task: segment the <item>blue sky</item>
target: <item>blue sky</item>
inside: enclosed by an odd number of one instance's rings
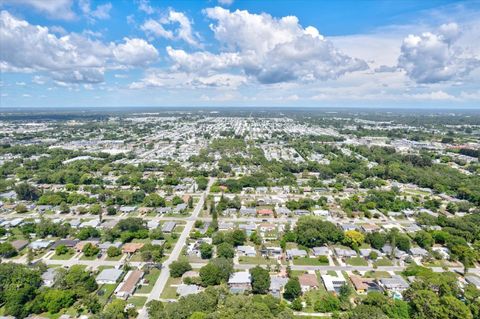
[[[208,0],[204,1],[102,0],[0,0],[0,107],[164,106],[300,106],[443,107],[480,107],[480,1],[281,1]]]

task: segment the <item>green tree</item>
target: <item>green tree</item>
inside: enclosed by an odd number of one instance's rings
[[[217,256],[220,257],[229,258],[233,258],[235,254],[235,252],[234,247],[229,243],[225,242],[220,244],[217,246]]]
[[[16,249],[13,247],[11,243],[7,242],[2,242],[4,243],[0,243],[0,256],[5,258],[9,258],[15,256],[17,253]]]
[[[178,260],[180,261],[175,261],[173,262],[169,265],[170,273],[173,278],[177,278],[182,276],[185,272],[192,270],[192,267],[188,261],[184,260]]]
[[[293,300],[298,297],[301,296],[302,292],[300,284],[298,278],[294,277],[296,278],[290,278],[284,288],[284,297],[288,300]]]
[[[119,256],[122,254],[121,249],[115,246],[110,246],[107,250],[107,256],[111,258]]]
[[[223,282],[227,282],[230,276],[233,272],[233,261],[223,258],[214,258],[206,265],[201,268],[199,273],[201,281],[204,286],[210,286],[217,285]]]
[[[202,260],[203,259],[208,259],[212,258],[213,254],[213,246],[205,242],[204,242],[200,244],[199,248]]]
[[[97,255],[100,251],[100,249],[96,246],[90,243],[86,243],[82,249],[82,251],[86,257],[89,257]]]
[[[257,266],[251,269],[250,270],[251,277],[252,283],[252,292],[258,294],[265,294],[268,292],[270,285],[270,278],[269,271],[259,266]]]

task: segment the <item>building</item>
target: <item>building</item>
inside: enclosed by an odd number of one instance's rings
[[[26,240],[14,240],[16,241],[12,241],[11,244],[18,252],[27,246],[29,242]]]
[[[311,290],[318,289],[319,285],[317,278],[315,274],[303,274],[298,277],[302,291],[303,293],[307,292]]]
[[[402,292],[410,287],[407,281],[400,276],[397,275],[390,278],[384,278],[380,279],[380,283],[386,290],[394,292]]]
[[[123,271],[119,269],[113,269],[105,269],[100,272],[97,276],[95,280],[96,280],[97,284],[101,285],[104,284],[115,284],[123,273]]]
[[[351,274],[350,279],[355,289],[359,294],[363,294],[376,291],[376,292],[381,291],[382,291],[381,287],[372,279],[359,277],[359,276],[352,275]]]
[[[141,249],[144,245],[144,243],[127,243],[122,247],[122,251],[123,253],[132,254],[136,252]]]
[[[321,275],[322,280],[324,284],[325,288],[328,292],[339,293],[341,287],[346,284],[346,282],[345,278],[336,276],[326,275]]]
[[[54,283],[57,270],[56,268],[48,268],[41,276],[42,281],[44,286],[48,287],[52,287]]]
[[[256,255],[256,251],[254,247],[250,246],[238,246],[237,248],[237,252],[239,256],[255,257]]]
[[[178,296],[182,297],[193,294],[196,294],[201,291],[197,285],[193,285],[181,284],[177,286],[176,293]]]
[[[170,233],[173,232],[173,231],[176,226],[176,222],[172,221],[169,221],[164,224],[163,224],[162,228],[162,232],[166,233]]]
[[[38,240],[31,243],[30,243],[29,247],[33,249],[34,250],[39,250],[48,248],[51,244],[52,242],[48,240]]]
[[[270,285],[269,290],[271,295],[277,298],[280,298],[283,292],[284,288],[288,281],[288,277],[278,276],[270,276]]]
[[[293,249],[286,250],[286,253],[287,259],[292,259],[301,257],[301,258],[309,256],[305,250],[295,249],[297,248]]]
[[[231,293],[243,293],[243,292],[251,290],[251,276],[249,272],[248,271],[245,271],[241,272],[237,272],[233,273],[229,279],[228,284]]]
[[[130,270],[125,277],[124,281],[119,285],[119,287],[115,293],[116,296],[120,298],[126,299],[131,296],[134,292],[137,286],[137,285],[142,278],[144,274],[142,271],[138,270]]]
[[[329,248],[325,246],[321,246],[323,247],[313,247],[312,250],[314,256],[316,257],[323,256],[327,256],[331,255],[331,252]]]

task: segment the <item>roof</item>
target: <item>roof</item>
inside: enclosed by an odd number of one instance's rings
[[[316,287],[318,287],[319,284],[318,283],[316,275],[312,274],[303,274],[298,277],[301,286]]]
[[[11,244],[16,250],[20,250],[27,246],[28,245],[28,241],[26,240],[14,240],[16,241],[12,241]]]
[[[228,284],[250,284],[251,282],[251,276],[249,272],[248,271],[245,271],[241,272],[236,272],[232,274],[228,282]]]
[[[198,293],[199,291],[199,287],[196,285],[190,285],[182,284],[177,287],[176,292],[179,296],[185,296]]]
[[[162,230],[164,232],[169,232],[173,231],[174,227],[175,229],[176,223],[177,222],[169,221],[164,224],[163,223]]]
[[[395,276],[391,278],[384,278],[380,279],[380,281],[386,288],[391,289],[399,288],[406,289],[410,286],[409,285],[401,276]]]
[[[134,271],[129,271],[129,272],[126,277],[126,279],[123,283],[118,292],[123,293],[133,294],[134,291],[137,284],[143,276],[143,272],[139,270],[132,270]]]
[[[144,243],[127,243],[123,245],[122,251],[125,253],[134,253],[138,250],[142,248],[144,245]]]
[[[100,272],[96,278],[96,281],[99,282],[116,282],[120,277],[123,271],[119,269],[113,269],[115,268],[111,269],[105,269]]]
[[[79,241],[79,240],[61,239],[62,240],[57,240],[51,247],[51,249],[54,249],[61,245],[63,245],[67,247],[75,247],[75,246]]]
[[[366,290],[368,289],[368,285],[365,283],[372,280],[359,277],[359,276],[352,275],[351,274],[350,279],[356,290]]]

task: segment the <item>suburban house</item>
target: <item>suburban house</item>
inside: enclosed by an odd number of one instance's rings
[[[164,224],[163,224],[162,228],[162,232],[167,233],[172,233],[176,225],[176,222],[173,221],[169,221]]]
[[[97,276],[95,280],[96,280],[97,284],[101,285],[104,284],[115,284],[121,276],[123,272],[122,270],[112,268],[114,269],[105,269],[100,272]]]
[[[200,292],[199,286],[195,285],[194,285],[181,284],[177,286],[176,293],[178,296],[182,297],[193,294],[198,294],[196,293]]]
[[[138,270],[130,270],[125,277],[124,281],[120,284],[115,293],[116,296],[120,298],[126,299],[131,296],[134,292],[137,286],[137,285],[142,278],[144,274],[142,271]]]
[[[394,292],[400,292],[400,293],[409,288],[409,285],[407,281],[400,276],[397,275],[390,278],[384,278],[380,279],[380,283],[386,290]]]
[[[240,272],[236,272],[231,275],[229,279],[228,284],[231,293],[243,293],[243,292],[251,290],[251,276],[249,272],[247,271],[244,271]]]
[[[358,276],[352,275],[351,274],[350,279],[355,289],[359,294],[363,294],[375,291],[382,291],[382,290],[378,284],[373,280],[375,279],[367,278],[363,278]]]
[[[271,295],[277,298],[280,298],[283,291],[284,287],[288,281],[288,277],[270,275],[270,285],[269,290]]]
[[[321,246],[323,247],[313,247],[312,250],[314,256],[316,257],[323,256],[327,256],[331,255],[331,252],[329,248],[325,246]]]
[[[122,252],[125,253],[129,254],[133,254],[139,250],[144,246],[144,243],[126,243],[122,248]]]
[[[325,275],[321,275],[322,280],[324,284],[325,288],[328,292],[338,293],[339,292],[341,287],[346,284],[346,282],[345,278],[337,276]]]
[[[244,246],[242,245],[237,247],[237,252],[239,256],[255,257],[256,255],[256,251],[254,247],[252,246]]]
[[[307,251],[295,248],[293,249],[286,250],[286,253],[287,259],[292,259],[302,257],[306,257],[308,256]]]
[[[319,285],[317,278],[315,274],[303,274],[298,277],[302,291],[303,293],[307,292],[311,290],[318,289]]]

